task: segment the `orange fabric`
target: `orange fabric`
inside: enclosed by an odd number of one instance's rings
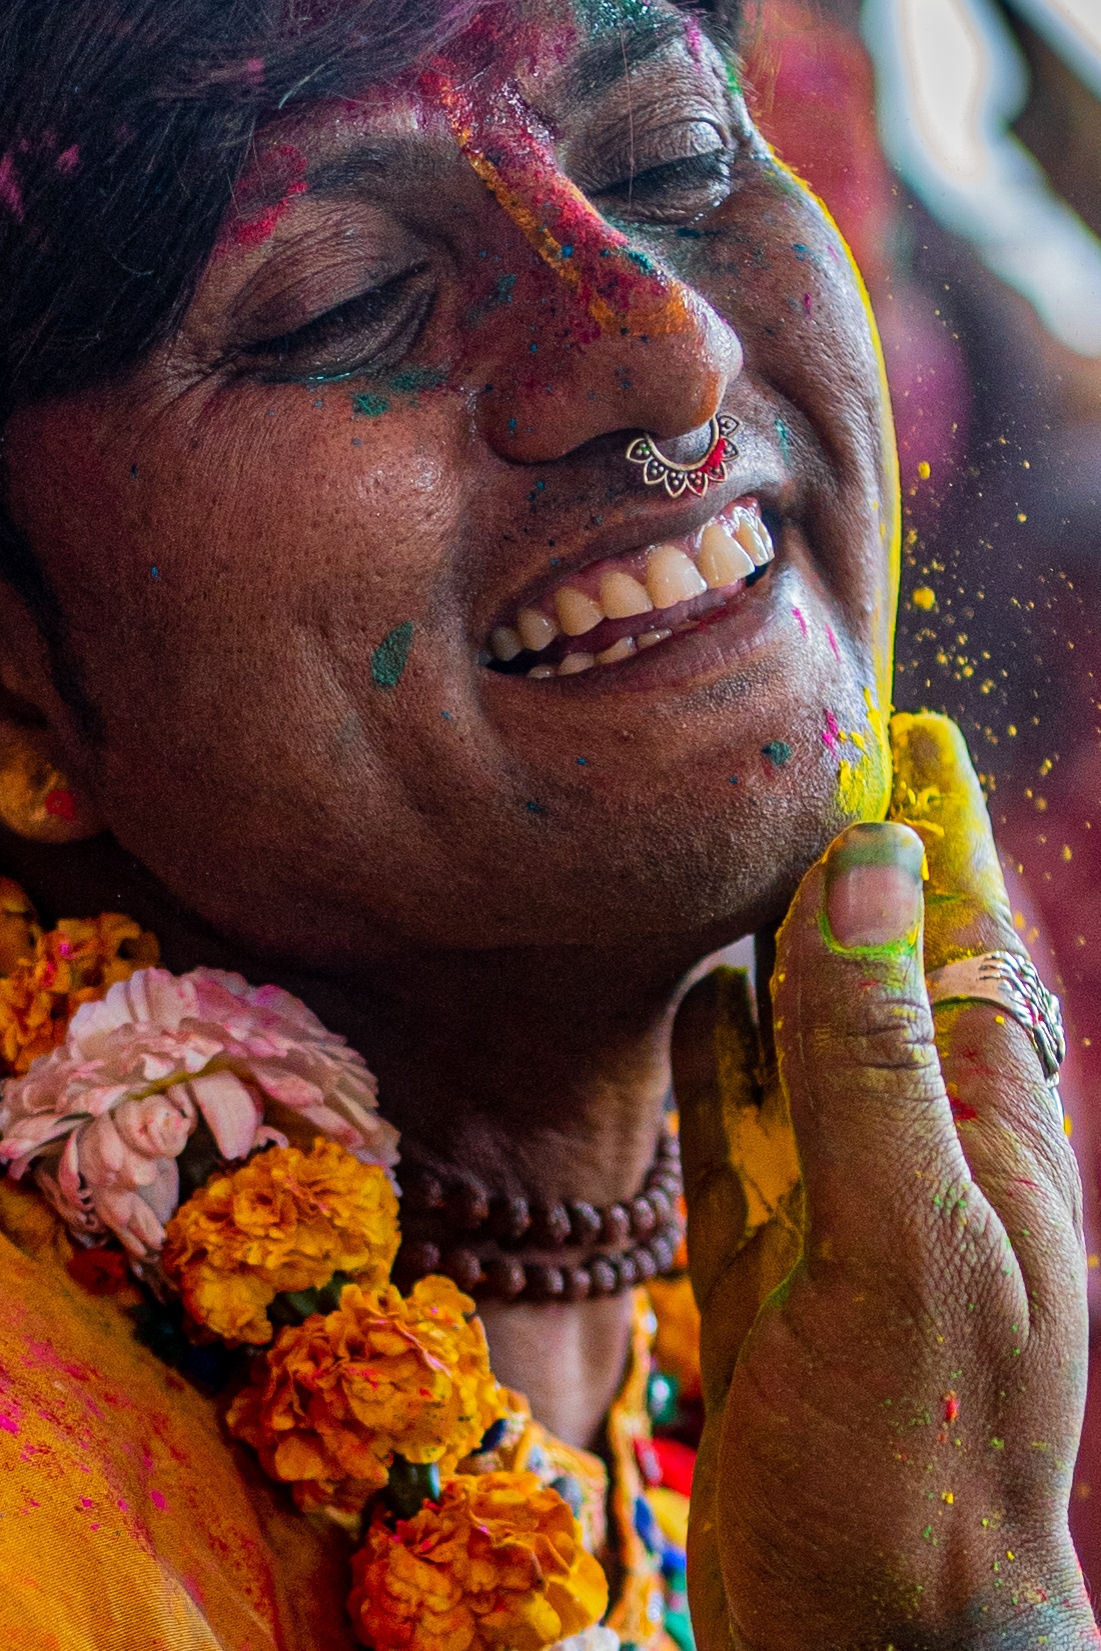
[[[68,1242],[37,1195],[0,1182],[0,1575],[0,1643],[10,1651],[320,1651],[351,1651],[355,1644],[345,1613],[350,1542],[332,1523],[299,1514],[264,1477],[245,1449],[229,1442],[220,1427],[217,1402],[203,1397],[137,1343],[121,1300],[88,1295],[65,1272]]]

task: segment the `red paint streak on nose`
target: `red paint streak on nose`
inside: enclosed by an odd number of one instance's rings
[[[699,329],[689,290],[603,220],[579,189],[564,175],[545,145],[516,118],[507,124],[483,117],[466,90],[435,71],[422,77],[426,92],[441,105],[461,152],[542,260],[577,299],[602,332],[630,336],[666,337]]]

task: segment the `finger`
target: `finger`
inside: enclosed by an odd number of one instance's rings
[[[895,775],[889,818],[910,827],[921,837],[926,853],[927,880],[925,890],[925,967],[928,972],[956,959],[1000,948],[1028,955],[1014,926],[982,792],[959,729],[946,716],[898,714],[890,722]]]
[[[810,1270],[841,1261],[879,1280],[885,1273],[908,1274],[916,1249],[926,1251],[946,1222],[953,1243],[971,1178],[956,1135],[935,1045],[922,965],[922,841],[904,825],[853,826],[836,840],[826,857],[805,876],[779,935],[773,991],[775,1035],[782,1082],[790,1100],[806,1186],[808,1229],[805,1261]]]
[[[758,1083],[759,1044],[744,972],[721,968],[704,979],[689,993],[677,1016],[672,1049],[674,1088],[680,1112],[680,1140],[688,1219],[689,1271],[701,1317],[701,1375],[706,1410],[722,1407],[741,1345],[763,1301],[788,1273],[798,1257],[802,1238],[800,1177],[789,1120],[778,1090],[765,1098]]]
[[[701,1310],[701,1373],[706,1419],[695,1466],[688,1540],[688,1571],[694,1633],[699,1651],[729,1651],[729,1613],[718,1553],[717,1468],[726,1399],[738,1354],[762,1302],[790,1271],[798,1256],[802,1240],[801,1191],[793,1155],[767,1151],[767,1137],[760,1133],[756,1163],[746,1163],[742,1125],[749,1120],[760,1124],[763,1099],[758,1080],[761,1058],[746,976],[740,971],[720,968],[704,979],[687,995],[675,1022],[672,1050],[674,1088],[680,1113],[680,1141],[688,1217],[689,1264],[694,1293]],[[790,1140],[790,1123],[784,1115],[784,1137]],[[774,1100],[769,1119],[781,1104]],[[753,1221],[766,1214],[754,1232]]]
[[[945,1081],[964,1153],[974,1176],[1002,1220],[1034,1293],[1033,1308],[1065,1303],[1067,1279],[1080,1264],[1080,1186],[1057,1100],[1044,1080],[1031,1034],[1011,1016],[990,1003],[938,1003],[934,1018]],[[896,769],[891,815],[917,831],[925,845],[928,873],[925,895],[925,967],[927,972],[960,958],[999,949],[1028,956],[1014,927],[984,799],[959,730],[946,718],[926,714],[896,717],[891,725]]]

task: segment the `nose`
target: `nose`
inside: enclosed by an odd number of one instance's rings
[[[742,371],[743,355],[737,333],[704,299],[607,222],[561,170],[550,148],[516,125],[506,132],[494,128],[491,149],[468,128],[458,134],[464,155],[502,209],[496,221],[509,256],[520,260],[506,300],[495,313],[486,356],[486,387],[478,402],[481,434],[501,456],[527,463],[549,462],[598,437],[625,430],[645,430],[667,445],[685,437],[685,452],[695,454],[705,443],[705,427],[721,407],[730,382]]]

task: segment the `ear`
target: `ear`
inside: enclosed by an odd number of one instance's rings
[[[83,840],[105,829],[88,789],[77,776],[78,757],[71,736],[71,724],[50,673],[45,643],[24,605],[10,588],[0,583],[0,822],[15,833],[34,842],[62,844]]]
[[[46,843],[71,843],[98,834],[103,828],[90,801],[54,760],[48,730],[27,724],[9,713],[0,693],[0,821],[17,834],[34,841]]]

